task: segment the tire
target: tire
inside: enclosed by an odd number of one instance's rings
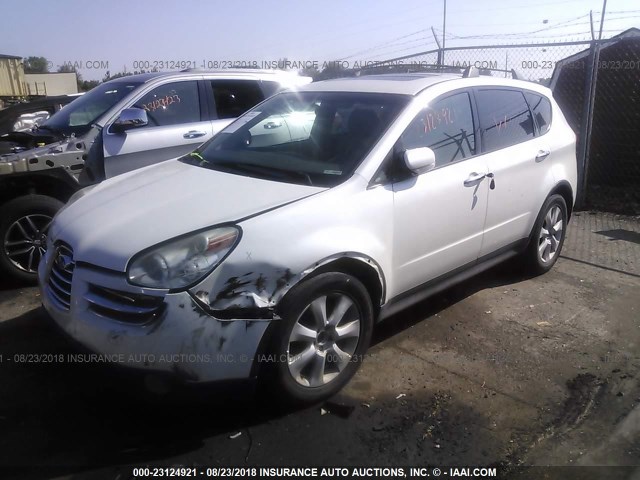
[[[37,280],[37,267],[40,259],[46,248],[46,235],[50,223],[56,213],[64,204],[58,200],[49,196],[39,195],[26,195],[14,199],[0,206],[0,271],[2,275],[16,281],[27,284],[35,284]]]
[[[304,282],[287,294],[278,310],[282,322],[273,339],[272,356],[274,360],[268,376],[270,390],[280,398],[283,394],[288,404],[309,404],[318,402],[333,395],[346,385],[356,372],[370,344],[373,326],[374,314],[370,296],[361,282],[352,276],[342,273],[322,273]],[[318,319],[323,317],[320,306],[324,303],[325,313],[322,328]],[[343,313],[334,317],[335,311]]]
[[[568,219],[568,212],[565,200],[561,195],[555,194],[548,197],[540,211],[533,228],[529,243],[523,255],[524,264],[532,274],[539,275],[548,272],[555,264],[560,254],[565,238]]]

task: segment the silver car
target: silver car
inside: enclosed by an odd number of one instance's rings
[[[123,77],[101,84],[56,113],[33,131],[8,134],[0,139],[14,146],[15,154],[0,155],[0,273],[24,281],[35,281],[37,266],[46,244],[46,236],[52,216],[72,194],[80,188],[126,172],[186,154],[211,137],[249,109],[280,90],[309,83],[311,79],[287,71],[244,70],[194,71],[151,73]],[[264,135],[284,131],[287,127],[282,121],[262,127]]]
[[[245,114],[196,151],[180,159],[123,175],[77,194],[53,222],[48,249],[39,270],[43,304],[58,324],[74,338],[112,361],[152,372],[166,372],[191,382],[258,377],[296,401],[315,401],[334,393],[352,377],[367,351],[375,323],[446,287],[505,260],[518,257],[533,273],[548,272],[559,256],[576,192],[575,137],[548,89],[536,84],[489,77],[411,74],[367,77],[319,82],[276,95]]]

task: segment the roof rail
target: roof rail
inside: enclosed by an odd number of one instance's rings
[[[466,67],[462,75],[462,78],[471,78],[478,77],[480,76],[480,72],[476,67],[472,66],[467,66],[469,67]]]
[[[417,73],[421,71],[426,72],[434,71],[442,73],[462,73],[463,78],[471,78],[486,75],[490,72],[500,72],[511,75],[512,79],[521,79],[514,69],[507,70],[505,69],[480,67],[480,68],[470,65],[455,65],[420,63],[414,66],[410,64],[405,64],[401,66],[393,65],[388,65],[381,61],[378,65],[372,65],[355,70],[360,74],[366,74],[371,71],[390,70],[402,70],[406,73]]]
[[[196,67],[197,68],[188,68],[180,70],[180,72],[185,73],[191,72],[192,73],[223,73],[227,72],[240,73],[244,73],[251,74],[249,73],[265,74],[297,76],[299,72],[276,69],[265,69],[245,67],[222,68],[204,69]]]
[[[523,78],[517,73],[515,69],[510,69],[488,68],[482,67],[479,69],[474,66],[469,66],[465,68],[463,74],[463,78],[468,78],[477,77],[481,75],[485,75],[485,72],[502,72],[506,74],[510,74],[513,79],[519,80]]]

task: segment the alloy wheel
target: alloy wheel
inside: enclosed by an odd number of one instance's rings
[[[34,214],[21,217],[11,224],[7,230],[4,240],[4,248],[6,256],[15,267],[24,272],[29,273],[36,273],[40,261],[46,250],[46,235],[52,220],[51,216],[43,214]]]
[[[563,224],[564,220],[561,208],[557,205],[553,205],[548,211],[544,219],[540,232],[538,244],[538,254],[542,263],[548,263],[554,259],[558,252],[563,233]]]
[[[298,384],[307,387],[320,387],[336,379],[351,361],[356,350],[361,333],[360,312],[355,302],[344,293],[332,293],[314,299],[303,311],[292,328],[287,349],[289,372]]]

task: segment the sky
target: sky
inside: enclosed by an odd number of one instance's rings
[[[253,0],[152,0],[124,1],[32,0],[21,2],[0,0],[3,21],[0,33],[0,53],[21,56],[45,56],[53,72],[64,63],[76,66],[84,79],[101,79],[106,72],[132,71],[157,67],[162,70],[174,70],[183,67],[211,68],[228,66],[232,62],[264,66],[283,58],[308,65],[335,60],[350,64],[379,61],[436,48],[431,26],[442,40],[444,0],[396,0],[389,2],[358,0],[280,0],[268,2]],[[447,0],[446,47],[452,46],[590,39],[589,11],[593,10],[597,35],[603,5],[601,0],[476,0]],[[640,27],[640,3],[636,0],[608,0],[603,39],[631,27]]]

